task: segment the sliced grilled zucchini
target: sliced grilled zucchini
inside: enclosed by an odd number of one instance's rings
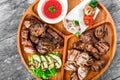
[[[48,67],[48,63],[46,59],[43,55],[39,56],[41,57],[41,68],[44,72]]]
[[[55,65],[55,66],[57,69],[61,67],[62,66],[62,62],[59,56],[57,56],[53,54],[48,54],[49,56],[53,58]]]
[[[48,62],[48,68],[50,69],[54,68],[54,62],[53,58],[47,55],[45,56]]]

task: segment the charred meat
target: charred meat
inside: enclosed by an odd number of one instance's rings
[[[35,23],[37,24],[31,25],[29,29],[30,29],[30,34],[37,37],[41,35],[45,30],[44,26],[40,23]]]
[[[79,80],[83,80],[87,75],[88,71],[89,68],[85,66],[81,66],[83,65],[79,66],[78,71],[77,70]]]
[[[71,75],[70,80],[79,80],[76,72],[73,72]]]
[[[96,61],[91,67],[91,70],[96,71],[100,71],[103,67],[104,69],[105,64],[106,64],[104,60],[98,60],[100,61]]]
[[[30,35],[30,39],[34,44],[38,44],[39,42],[39,38],[35,36]]]
[[[38,51],[40,54],[44,54],[48,52],[53,50],[54,48],[53,42],[52,44],[49,40],[45,39],[40,39],[40,40],[37,46],[36,47]]]
[[[64,69],[70,71],[76,71],[77,69],[76,63],[75,65],[74,62],[70,61],[67,61],[65,64]]]
[[[100,41],[96,43],[95,46],[100,52],[99,54],[102,55],[104,55],[109,49],[110,48],[108,43],[103,41]]]
[[[106,25],[103,25],[99,26],[99,27],[95,29],[95,36],[99,39],[104,38],[107,33],[108,32],[106,27],[104,26]]]
[[[29,31],[27,30],[22,30],[21,33],[22,38],[27,39],[28,39],[28,35]]]

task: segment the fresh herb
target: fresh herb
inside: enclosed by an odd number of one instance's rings
[[[52,52],[54,55],[59,56],[59,53],[57,52]]]
[[[80,32],[76,32],[75,34],[78,38],[80,36]]]
[[[56,12],[56,9],[52,6],[51,5],[48,9],[49,11],[53,13]]]
[[[79,21],[75,20],[76,21],[73,21],[74,26],[78,26],[79,25]]]
[[[50,69],[46,69],[46,71],[44,71],[40,68],[36,69],[32,70],[34,69],[30,69],[30,72],[35,75],[44,79],[47,79],[51,76],[55,76],[57,72],[57,69],[55,68]]]
[[[89,5],[94,8],[98,6],[98,1],[96,0],[91,0],[90,4]]]

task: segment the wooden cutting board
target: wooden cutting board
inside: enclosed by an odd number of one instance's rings
[[[111,62],[115,54],[116,48],[116,29],[113,21],[111,16],[105,7],[99,2],[99,6],[97,7],[101,10],[100,11],[97,17],[93,26],[94,27],[90,27],[86,30],[90,30],[95,28],[99,26],[99,25],[106,24],[109,29],[109,37],[108,35],[107,39],[110,43],[111,46],[109,52],[105,55],[103,57],[107,62],[106,66],[100,71],[98,72],[89,71],[88,75],[87,76],[84,80],[95,80],[101,76],[107,69]],[[56,76],[50,78],[50,80],[70,80],[70,73],[69,71],[65,71],[63,67],[65,63],[67,56],[67,50],[71,49],[72,47],[72,43],[73,43],[79,39],[72,34],[66,31],[66,29],[64,27],[62,22],[59,22],[59,23],[51,25],[49,26],[54,30],[60,35],[64,38],[64,47],[62,49],[58,49],[55,51],[59,51],[60,54],[62,59],[62,64],[63,62],[62,68],[61,68]],[[44,23],[46,23],[42,21],[38,15],[37,11],[37,7],[39,0],[37,0],[30,6],[29,7],[24,14],[20,22],[18,30],[17,41],[19,53],[22,60],[27,69],[29,70],[28,65],[28,59],[27,59],[30,54],[24,52],[23,47],[21,44],[21,31],[24,26],[23,27],[23,23],[24,19],[31,17],[34,17]],[[72,9],[78,4],[82,1],[78,0],[68,0],[68,12]],[[33,76],[35,77],[39,80],[41,80],[41,79],[34,75]]]

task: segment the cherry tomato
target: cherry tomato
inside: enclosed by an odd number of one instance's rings
[[[94,24],[94,20],[92,16],[88,15],[90,16],[84,16],[84,23],[88,26],[92,26]]]

